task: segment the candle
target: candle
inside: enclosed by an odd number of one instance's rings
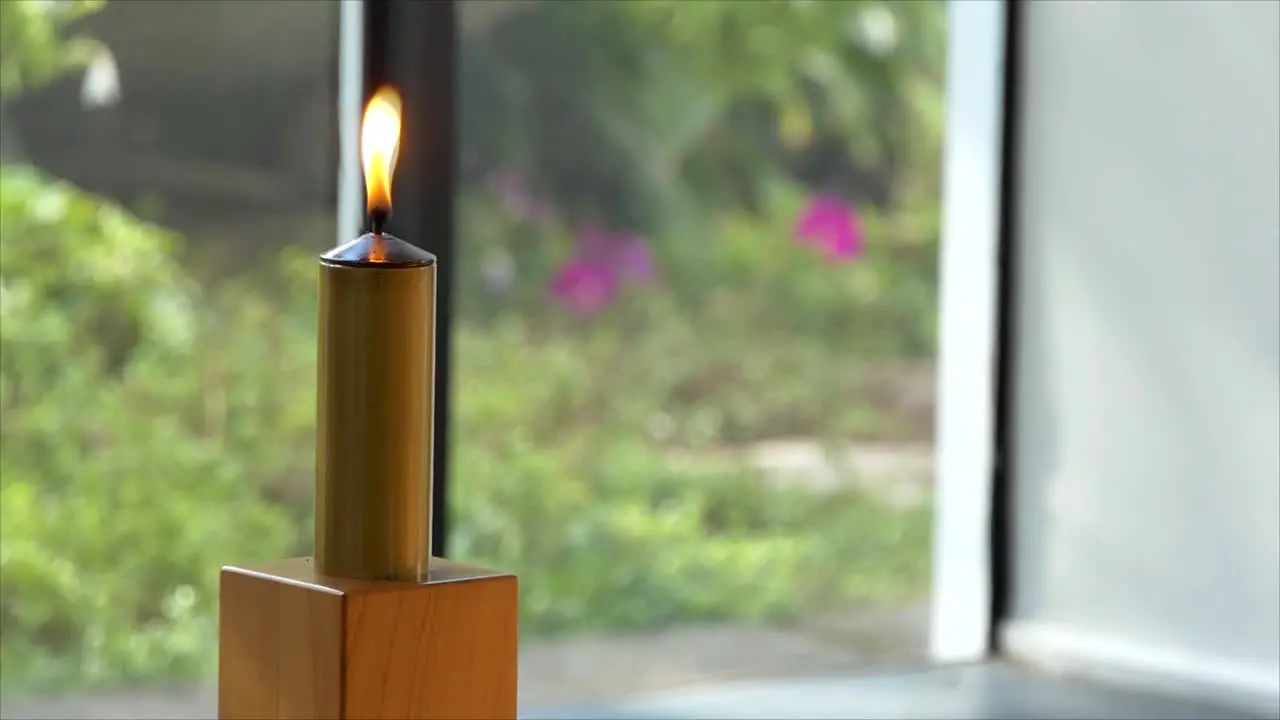
[[[431,481],[433,434],[435,298],[436,257],[384,231],[391,211],[391,183],[400,137],[400,99],[393,89],[383,88],[369,102],[362,121],[361,150],[371,231],[319,257],[319,336],[315,548],[317,571],[326,576],[372,580],[426,580],[430,556]]]

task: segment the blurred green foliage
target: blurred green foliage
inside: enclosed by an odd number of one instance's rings
[[[526,633],[649,628],[695,620],[780,620],[807,608],[823,608],[841,602],[899,601],[921,591],[927,573],[929,510],[895,510],[853,489],[818,493],[771,484],[741,461],[706,451],[724,443],[716,437],[719,408],[666,395],[681,369],[660,361],[668,343],[683,341],[651,332],[630,343],[600,335],[539,339],[527,324],[510,321],[482,329],[465,325],[457,330],[454,497],[456,519],[450,552],[474,562],[519,571]]]
[[[700,223],[708,206],[727,204],[755,208],[765,188],[782,177],[838,188],[855,199],[898,208],[937,207],[937,169],[943,119],[942,74],[945,52],[945,16],[941,0],[778,0],[770,2],[649,0],[593,4],[587,13],[573,3],[543,2],[483,36],[464,42],[460,80],[464,174],[507,164],[519,168],[577,219],[595,217],[656,234],[677,223]]]
[[[65,71],[83,66],[101,45],[85,37],[64,37],[64,30],[76,20],[100,9],[105,0],[67,0],[60,2],[34,2],[30,0],[16,0],[0,3],[0,46],[4,61],[0,65],[0,101],[29,87],[37,87],[54,79]]]
[[[462,252],[456,259],[459,319],[455,327],[453,554],[521,574],[523,631],[532,634],[653,628],[681,622],[779,620],[834,603],[895,601],[923,591],[928,561],[928,508],[894,509],[852,488],[820,493],[771,485],[731,451],[752,440],[789,435],[844,438],[912,436],[884,409],[864,400],[864,374],[879,364],[930,357],[933,340],[943,13],[938,2],[647,2],[538,4],[464,44]],[[268,272],[197,284],[173,234],[25,166],[3,166],[0,180],[0,692],[209,677],[215,659],[217,567],[310,551],[315,352],[315,260],[287,250]],[[574,229],[592,218],[647,234],[659,261],[659,282],[634,289],[591,321],[570,318],[546,297],[546,279],[572,250]],[[0,73],[7,98],[82,62],[87,44],[62,40],[65,23],[92,5],[0,1]],[[855,264],[835,267],[795,246],[790,225],[813,187],[830,188],[859,203],[868,249]],[[513,216],[483,183],[491,173],[512,166],[555,211],[547,223]],[[509,264],[512,278],[499,287],[488,279],[495,258]]]
[[[142,224],[108,204],[18,166],[0,168],[0,457],[0,628],[0,664],[5,682],[54,684],[148,679],[159,671],[185,677],[208,671],[215,637],[216,569],[227,556],[268,557],[283,552],[291,535],[282,508],[261,501],[256,460],[274,457],[270,437],[244,437],[260,428],[225,429],[246,408],[248,422],[266,420],[257,395],[268,387],[241,387],[240,398],[219,398],[203,336],[217,318],[197,314],[198,294],[171,258],[172,238],[163,230]],[[253,351],[253,335],[240,332],[238,354]],[[238,379],[259,382],[269,379],[249,371]]]

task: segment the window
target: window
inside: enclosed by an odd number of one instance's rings
[[[388,3],[107,3],[95,12],[88,3],[4,2],[3,203],[0,276],[3,582],[0,604],[3,717],[84,717],[110,706],[131,717],[211,715],[218,566],[310,552],[316,253],[354,232],[359,185],[351,129],[368,86],[387,79],[402,87],[407,117],[392,230],[442,257],[441,412],[437,539],[450,556],[519,572],[522,586],[522,710],[532,712],[599,699],[734,679],[841,673],[929,660],[958,658],[986,650],[986,594],[968,595],[931,615],[932,592],[956,598],[955,574],[986,571],[984,501],[990,456],[950,456],[936,495],[935,417],[941,391],[988,412],[994,301],[965,294],[991,292],[995,221],[999,68],[991,67],[974,128],[992,163],[946,181],[977,183],[992,192],[971,207],[968,253],[940,249],[943,136],[958,111],[944,107],[949,12],[941,0],[753,3],[729,1]],[[989,442],[991,427],[943,407],[942,442]],[[935,388],[940,335],[948,345],[943,389]]]

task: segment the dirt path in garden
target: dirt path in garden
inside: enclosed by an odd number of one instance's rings
[[[771,484],[807,488],[816,492],[835,490],[853,484],[898,507],[915,507],[926,503],[931,495],[934,479],[934,446],[933,439],[936,398],[936,365],[931,361],[912,361],[887,364],[865,372],[859,396],[861,401],[870,404],[885,421],[878,438],[833,445],[811,437],[780,438],[752,443],[744,447],[695,454],[676,451],[670,457],[672,462],[694,467],[720,464],[739,466],[742,461],[760,471]]]
[[[780,485],[806,487],[817,492],[836,489],[851,483],[898,507],[912,507],[926,503],[932,491],[934,466],[934,449],[931,443],[854,443],[834,450],[812,440],[795,439],[772,441],[753,445],[744,452],[752,466],[761,471],[770,482]]]
[[[745,464],[761,472],[767,483],[781,487],[799,487],[818,493],[836,490],[853,485],[894,506],[908,508],[926,504],[931,494],[934,478],[934,447],[928,442],[900,443],[870,442],[848,444],[834,448],[814,439],[796,438],[759,442],[741,449],[696,453],[674,452],[668,458],[672,464],[692,468],[740,467]]]

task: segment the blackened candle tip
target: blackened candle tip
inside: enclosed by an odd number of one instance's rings
[[[367,233],[345,244],[324,253],[320,258],[321,262],[330,265],[349,267],[398,268],[424,267],[434,265],[437,259],[435,255],[388,233]]]

